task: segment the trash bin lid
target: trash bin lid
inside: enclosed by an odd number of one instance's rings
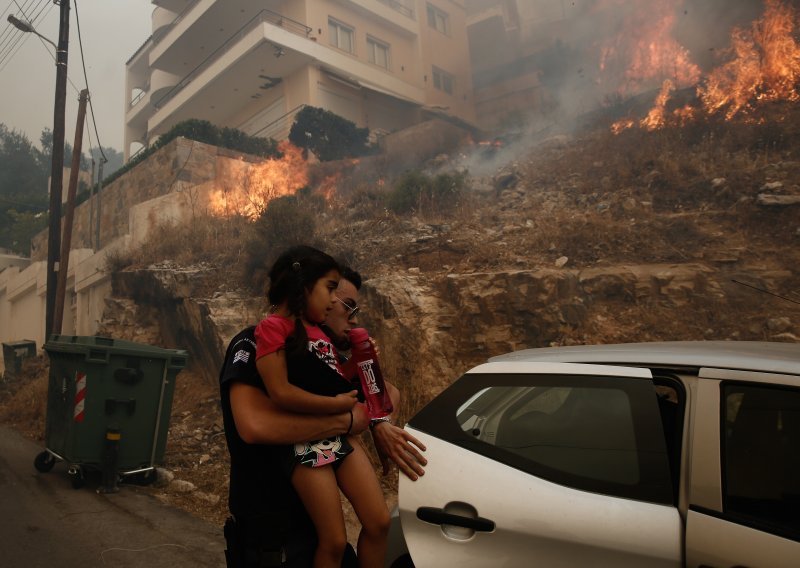
[[[49,353],[83,354],[90,358],[103,358],[109,355],[147,358],[154,359],[170,359],[170,366],[184,368],[188,354],[185,350],[162,348],[155,346],[102,336],[73,336],[53,334],[42,348]]]

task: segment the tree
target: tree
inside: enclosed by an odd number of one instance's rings
[[[22,133],[8,129],[5,125],[0,124],[0,195],[10,197],[24,201],[27,196],[35,196],[47,193],[47,176],[40,168],[40,163],[37,158],[35,149],[29,139]]]
[[[103,147],[102,151],[108,161],[104,165],[104,176],[107,176],[122,167],[124,162],[123,154],[110,147]],[[95,170],[95,175],[97,175],[99,165],[103,158],[101,154],[100,148],[91,148],[90,157],[94,160],[96,165]]]
[[[48,128],[43,129],[39,139],[41,146],[41,150],[35,147],[23,133],[8,129],[6,125],[0,123],[0,247],[24,254],[29,254],[31,238],[47,226],[47,213],[49,205],[49,189],[48,180],[51,172],[53,134]],[[109,160],[105,172],[109,172],[122,163],[122,155],[112,148],[103,148]],[[70,167],[72,156],[72,146],[66,142],[65,146],[64,165]],[[82,152],[80,169],[87,171],[91,168],[89,158]],[[78,188],[87,194],[85,183]],[[95,148],[92,153],[99,157],[99,149]]]
[[[371,152],[368,142],[369,129],[365,128],[359,128],[352,122],[321,108],[305,106],[296,116],[289,135],[289,140],[298,147],[310,150],[322,161],[334,160],[365,155]]]

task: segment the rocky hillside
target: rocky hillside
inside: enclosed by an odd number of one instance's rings
[[[467,189],[454,208],[403,215],[390,213],[378,198],[362,190],[368,163],[339,180],[340,194],[329,200],[315,235],[329,250],[342,251],[366,277],[363,319],[383,348],[384,366],[407,394],[406,416],[467,368],[491,356],[520,348],[563,344],[692,339],[723,339],[796,341],[800,333],[799,308],[800,176],[798,110],[790,106],[769,109],[759,123],[704,122],[652,132],[629,130],[616,137],[604,127],[573,136],[518,137],[513,145],[463,147],[420,165],[429,172],[468,170]],[[104,328],[114,336],[126,336],[151,314],[164,342],[190,349],[197,373],[213,384],[225,342],[242,325],[257,320],[264,303],[237,287],[233,269],[222,286],[215,262],[179,267],[162,257],[157,265],[140,262],[115,274],[116,299],[110,303]]]
[[[652,132],[631,129],[615,137],[604,127],[576,135],[520,136],[510,146],[466,146],[420,165],[430,173],[468,169],[467,190],[447,212],[424,210],[406,216],[390,213],[375,192],[358,190],[368,176],[361,170],[339,180],[340,192],[320,215],[316,237],[332,251],[342,251],[365,276],[362,319],[380,344],[383,368],[405,394],[400,419],[406,418],[468,368],[494,355],[526,347],[594,343],[697,339],[799,341],[800,334],[800,155],[800,113],[795,107],[772,108],[761,122],[732,124],[710,121]],[[259,318],[264,302],[237,284],[233,267],[242,257],[238,255],[219,261],[180,264],[155,253],[156,262],[140,261],[117,271],[101,332],[115,337],[189,349],[193,365],[179,380],[166,464],[178,478],[195,484],[196,492],[153,488],[161,496],[217,521],[224,517],[226,458],[216,398],[216,374],[226,342],[238,328]]]

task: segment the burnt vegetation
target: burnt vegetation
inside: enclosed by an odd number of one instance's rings
[[[391,176],[384,173],[379,156],[355,166],[349,161],[319,165],[329,174],[339,163],[342,172],[331,195],[323,197],[311,186],[294,195],[273,200],[254,223],[240,215],[223,218],[200,214],[190,225],[163,227],[138,251],[113,260],[113,269],[171,259],[180,264],[199,262],[238,268],[240,284],[258,291],[263,285],[263,271],[277,251],[298,242],[311,242],[344,256],[369,275],[415,267],[422,270],[464,272],[504,268],[532,268],[551,265],[556,258],[566,255],[572,268],[624,263],[685,262],[736,249],[738,255],[761,255],[798,241],[799,207],[764,207],[758,203],[759,193],[800,194],[796,181],[800,168],[796,150],[800,145],[800,111],[789,103],[774,103],[751,121],[728,121],[714,116],[653,131],[629,129],[615,136],[606,126],[580,135],[569,141],[549,139],[517,142],[530,145],[524,153],[515,148],[515,159],[487,177],[472,175],[458,158],[478,155],[476,148],[462,148],[458,155]],[[218,276],[230,282],[231,271]]]

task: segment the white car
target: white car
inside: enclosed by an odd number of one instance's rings
[[[399,487],[399,524],[393,524],[387,566],[442,567],[536,566],[551,567],[800,567],[800,345],[762,342],[672,342],[659,343],[530,349],[498,357],[467,372],[411,419],[405,428],[427,446],[427,473],[415,483],[401,475]]]

